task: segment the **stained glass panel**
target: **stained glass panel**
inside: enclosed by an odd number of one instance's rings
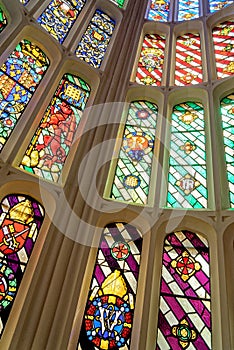
[[[53,98],[44,115],[39,126],[30,143],[21,162],[20,167],[27,171],[45,179],[56,182],[59,180],[64,164],[73,142],[76,130],[77,130],[82,114],[88,100],[90,93],[90,88],[85,81],[80,78],[70,74],[65,74],[61,80]]]
[[[165,37],[155,34],[147,34],[144,38],[137,70],[136,77],[136,82],[140,84],[155,86],[160,86],[162,78],[163,70],[164,59],[165,41]]]
[[[157,116],[157,106],[151,102],[145,101],[135,101],[130,104],[123,137],[119,158],[117,164],[110,198],[117,200],[138,204],[146,204],[148,200],[149,188],[152,164]]]
[[[93,275],[90,287],[90,291],[84,315],[82,328],[79,341],[78,350],[100,350],[113,349],[130,350],[131,333],[133,322],[136,295],[140,264],[142,245],[142,240],[141,235],[136,228],[128,224],[120,223],[108,225],[104,230],[100,243]]]
[[[118,7],[123,8],[125,1],[126,0],[109,0],[118,5]]]
[[[197,34],[193,34],[189,33],[184,35],[177,38],[176,47],[176,55],[175,78],[175,85],[182,86],[192,84],[197,84],[201,83],[203,79],[202,72],[202,58],[200,42],[200,36]]]
[[[211,13],[213,13],[229,5],[233,4],[233,0],[209,0],[210,10]]]
[[[2,32],[7,25],[7,20],[6,16],[3,11],[1,7],[0,8],[0,33]]]
[[[39,47],[27,40],[22,40],[16,47],[12,54],[8,58],[4,64],[0,68],[0,150],[2,149],[14,128],[18,120],[21,116],[40,82],[49,65],[49,60]]]
[[[199,0],[179,0],[178,5],[178,9],[177,16],[178,16],[177,20],[180,21],[191,20],[199,17],[200,16],[199,9]]]
[[[168,186],[167,206],[177,208],[207,208],[207,182],[205,141],[204,118],[204,110],[202,105],[197,102],[186,102],[175,106],[172,114],[171,131],[171,137],[169,163]]]
[[[215,54],[216,64],[217,75],[218,79],[227,77],[234,74],[234,44],[233,46],[234,38],[234,23],[229,21],[230,22],[225,22],[219,25],[213,29],[213,38]]]
[[[49,4],[45,10],[37,20],[41,25],[44,28],[57,40],[62,44],[68,34],[74,23],[78,17],[85,4],[86,0],[52,0]]]
[[[28,4],[30,0],[20,0],[20,1],[23,5],[27,5]]]
[[[0,206],[0,333],[2,334],[13,304],[17,292],[20,284],[35,242],[44,218],[44,211],[41,205],[31,197],[22,195],[11,194],[3,199]]]
[[[158,318],[158,326],[156,350],[179,350],[183,349],[200,350],[211,350],[211,302],[210,279],[210,262],[208,242],[200,235],[187,231],[180,231],[168,235],[165,240],[163,253],[160,298],[160,306]]]
[[[96,11],[91,21],[82,37],[80,42],[75,52],[76,56],[83,60],[92,66],[96,68],[100,67],[111,39],[115,26],[115,21],[106,14],[100,10],[96,10]]]
[[[234,146],[234,95],[230,95],[226,97],[221,101],[221,111],[223,131],[224,143],[225,151],[225,155],[227,170],[227,177],[229,185],[230,203],[231,207],[234,208],[234,156],[233,152]]]
[[[170,6],[170,1],[168,0],[159,0],[161,1],[155,0],[150,0],[149,8],[147,12],[147,16],[146,16],[148,20],[155,21],[167,22],[168,21]]]

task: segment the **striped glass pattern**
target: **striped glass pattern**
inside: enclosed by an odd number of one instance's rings
[[[204,110],[202,105],[197,102],[185,102],[174,107],[172,115],[171,128],[171,137],[169,161],[168,186],[167,203],[167,207],[180,208],[207,208],[207,183],[206,160],[204,118]]]
[[[219,25],[213,29],[213,38],[215,57],[216,63],[217,79],[228,77],[234,74],[234,44],[233,46],[234,38],[234,22],[227,21]]]
[[[110,198],[135,204],[146,204],[148,200],[149,189],[153,155],[155,135],[157,116],[157,106],[149,101],[135,101],[130,104],[120,151],[111,192]]]
[[[177,20],[180,21],[191,20],[199,17],[200,13],[199,12],[199,0],[193,0],[189,1],[185,0],[179,0],[178,5]]]
[[[207,240],[200,235],[187,231],[179,231],[168,235],[165,239],[163,253],[159,313],[158,318],[157,341],[156,350],[179,350],[183,349],[196,350],[211,350],[211,302],[210,279],[210,264],[209,249]]]
[[[156,1],[158,0],[150,0],[149,8],[148,9],[146,18],[151,21],[157,21],[166,22],[168,21],[170,6],[170,1],[168,0]]]
[[[234,144],[234,95],[230,95],[226,97],[221,101],[221,112],[223,132],[225,152],[225,156],[227,171],[227,177],[229,186],[230,202],[230,206],[234,209],[234,156],[233,152]]]
[[[201,83],[203,79],[202,70],[202,57],[200,39],[200,35],[196,34],[189,33],[184,35],[177,38],[176,47],[176,53],[175,76],[175,85],[180,86],[184,86],[192,84],[197,84]]]
[[[138,65],[136,76],[136,82],[139,84],[155,86],[160,86],[162,78],[163,71],[164,57],[165,44],[166,42],[165,37],[157,34],[147,34],[144,38],[139,60]]]
[[[210,10],[211,13],[213,13],[223,8],[232,4],[233,4],[233,0],[209,0]]]
[[[140,232],[134,227],[128,224],[122,223],[109,224],[104,230],[100,242],[93,274],[90,287],[90,291],[84,315],[82,327],[79,340],[78,350],[112,350],[121,349],[130,350],[131,333],[133,322],[135,304],[142,248],[142,240]]]

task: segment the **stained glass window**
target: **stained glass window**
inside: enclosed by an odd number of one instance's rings
[[[199,0],[179,0],[178,3],[177,20],[180,21],[191,20],[199,17],[200,16],[199,9]]]
[[[166,22],[168,21],[170,5],[170,1],[168,0],[150,0],[149,7],[147,11],[147,19],[153,21],[159,21]]]
[[[49,4],[45,10],[37,20],[41,25],[44,28],[57,40],[62,44],[74,23],[78,17],[85,4],[86,0],[52,0]]]
[[[234,74],[234,47],[233,43],[234,39],[234,23],[229,21],[230,22],[225,22],[219,25],[213,29],[213,38],[215,54],[216,64],[217,75],[218,79],[227,77]]]
[[[90,291],[84,315],[82,328],[79,341],[78,350],[94,350],[119,349],[130,350],[131,335],[135,304],[142,246],[142,239],[138,230],[134,227],[123,223],[109,224],[104,230],[100,243],[93,275],[90,287]]]
[[[70,74],[65,74],[61,80],[55,93],[53,98],[44,115],[37,130],[32,139],[21,162],[20,167],[27,171],[45,179],[56,182],[59,180],[64,164],[73,142],[75,133],[79,124],[82,114],[88,100],[90,93],[90,88],[85,81],[78,77]]]
[[[227,175],[229,186],[230,199],[230,203],[232,208],[234,207],[234,156],[233,152],[234,146],[234,95],[230,95],[226,97],[221,101],[221,111],[223,130],[224,143],[225,151],[225,155],[227,170]]]
[[[0,34],[7,25],[7,20],[6,16],[3,11],[1,7],[0,8]]]
[[[155,86],[160,86],[162,78],[163,70],[164,59],[165,41],[165,37],[157,34],[147,34],[144,38],[137,70],[136,77],[136,82],[140,84]]]
[[[169,163],[168,186],[167,206],[175,208],[207,208],[207,183],[206,160],[205,140],[204,121],[204,110],[202,105],[197,102],[185,102],[174,107],[172,115],[171,128],[171,137]]]
[[[21,116],[40,82],[49,65],[49,60],[39,47],[27,40],[22,40],[16,47],[15,49],[5,62],[0,68],[0,150],[2,149],[14,128],[18,120]]]
[[[118,7],[123,8],[125,1],[126,0],[111,0],[112,2],[118,5]]]
[[[179,350],[183,349],[206,350],[211,350],[211,302],[210,279],[210,264],[209,249],[207,240],[200,235],[187,231],[180,231],[168,235],[165,239],[163,253],[159,312],[158,319],[158,326],[156,350],[164,350],[168,349]]]
[[[210,8],[210,12],[212,13],[217,11],[229,5],[233,4],[233,0],[209,0]]]
[[[149,101],[135,101],[130,104],[129,108],[121,147],[115,173],[111,194],[112,199],[139,204],[146,204],[148,200],[149,188],[152,164],[156,126],[157,114],[157,106]]]
[[[29,3],[30,0],[20,0],[20,1],[23,5],[27,5],[25,4]]]
[[[197,84],[201,83],[203,78],[202,75],[202,57],[200,41],[200,36],[197,34],[193,34],[189,33],[184,35],[177,38],[176,47],[176,52],[175,75],[175,85],[182,86],[192,84]]]
[[[41,205],[31,197],[17,194],[11,194],[3,199],[0,206],[0,333],[2,334],[9,315],[26,267],[33,249],[36,239],[44,218],[44,211]]]
[[[100,67],[105,55],[108,46],[112,36],[115,26],[115,21],[102,11],[97,9],[91,21],[82,37],[80,42],[76,50],[76,56],[83,60],[92,66],[96,68]]]

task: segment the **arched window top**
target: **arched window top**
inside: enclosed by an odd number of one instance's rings
[[[24,273],[44,218],[44,208],[34,199],[32,197],[21,194],[10,194],[1,201],[0,208],[0,288],[1,292],[0,299],[0,333],[2,334],[11,310],[13,303]]]
[[[37,19],[38,23],[46,30],[57,40],[62,44],[68,34],[74,23],[78,17],[84,6],[87,0],[52,0],[41,15]]]
[[[0,126],[0,150],[2,149],[14,128],[18,120],[21,116],[40,82],[49,66],[49,60],[39,46],[38,46],[26,39],[24,39],[17,45],[15,49],[0,68],[0,90],[2,97],[0,104],[1,115]]]
[[[84,80],[77,76],[70,74],[65,74],[61,80],[51,101],[41,120],[40,124],[33,137],[20,163],[20,167],[25,170],[40,177],[54,182],[58,182],[71,147],[74,141],[75,133],[79,125],[82,115],[90,95],[90,88]]]
[[[7,25],[7,18],[2,8],[1,7],[0,5],[0,33],[2,32]]]
[[[142,241],[141,234],[136,228],[131,225],[123,223],[114,223],[106,226],[101,237],[89,293],[79,340],[78,350],[92,349],[96,350],[115,349],[130,349],[131,336],[135,305],[142,249]]]

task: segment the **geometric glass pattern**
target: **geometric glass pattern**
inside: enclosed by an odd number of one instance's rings
[[[194,19],[199,17],[200,13],[199,12],[199,0],[194,0],[190,1],[184,0],[179,0],[177,16],[178,17],[177,19],[178,21],[182,21]]]
[[[44,211],[41,205],[31,197],[19,194],[10,194],[2,200],[0,207],[0,335],[3,331],[8,318],[25,270],[34,246],[37,237],[44,218]]]
[[[123,8],[125,1],[126,0],[109,0],[118,5],[118,7]]]
[[[233,4],[233,0],[209,0],[210,10],[211,13],[213,13],[229,5]]]
[[[85,0],[52,0],[37,20],[45,30],[46,30],[57,40],[62,44],[74,23],[78,17],[81,11],[85,4]]]
[[[216,63],[217,77],[218,79],[227,77],[234,74],[234,44],[233,46],[234,40],[234,23],[229,21],[223,23],[219,25],[213,29],[213,38],[215,54]]]
[[[185,86],[191,84],[198,84],[202,82],[202,59],[200,43],[200,36],[197,34],[188,33],[177,38],[176,47],[176,55],[175,78],[175,85],[180,86]]]
[[[5,62],[0,68],[0,150],[2,149],[14,128],[19,118],[20,118],[42,78],[49,65],[49,60],[40,48],[27,40],[22,40],[16,47],[15,49]]]
[[[157,106],[149,101],[135,101],[130,104],[120,151],[114,177],[110,198],[117,200],[138,204],[146,204],[148,200],[149,188],[153,156],[157,114]]]
[[[115,25],[115,21],[110,18],[110,17],[100,10],[97,9],[91,21],[82,37],[80,42],[75,52],[76,56],[82,60],[83,60],[92,66],[96,68],[100,67],[102,62],[113,33]]]
[[[91,282],[89,295],[84,314],[83,322],[79,340],[78,350],[114,350],[118,349],[123,350],[130,350],[130,345],[138,280],[142,246],[142,240],[140,232],[134,227],[128,224],[122,223],[116,223],[107,225],[103,232],[98,249],[96,261]]]
[[[29,145],[21,162],[20,167],[27,171],[45,179],[55,182],[59,180],[64,164],[74,140],[75,133],[77,129],[82,116],[83,111],[87,103],[90,93],[90,88],[85,81],[78,77],[70,74],[65,74],[61,80],[53,97]]]
[[[207,182],[206,161],[204,121],[204,110],[202,105],[197,102],[189,102],[187,101],[174,107],[172,115],[171,128],[171,139],[169,161],[168,186],[167,203],[167,207],[180,208],[207,208]]]
[[[233,152],[234,146],[234,95],[230,95],[221,100],[221,114],[224,140],[225,156],[227,171],[227,177],[229,185],[230,203],[231,207],[234,208],[234,156]]]
[[[0,34],[7,25],[7,19],[1,7],[0,8]]]
[[[172,233],[167,236],[164,242],[163,256],[162,261],[162,269],[159,312],[158,317],[157,341],[156,350],[167,350],[171,349],[176,350],[186,349],[197,350],[211,350],[211,302],[210,279],[210,264],[209,249],[207,240],[200,235],[185,230]]]
[[[148,9],[146,17],[148,20],[155,21],[167,22],[168,21],[170,5],[170,1],[168,0],[159,0],[161,1],[155,0],[150,0],[149,9]]]
[[[165,37],[157,34],[148,34],[145,35],[138,64],[136,76],[136,82],[139,84],[155,86],[160,86],[161,84],[162,75],[163,69],[164,59],[165,41],[166,43]]]

